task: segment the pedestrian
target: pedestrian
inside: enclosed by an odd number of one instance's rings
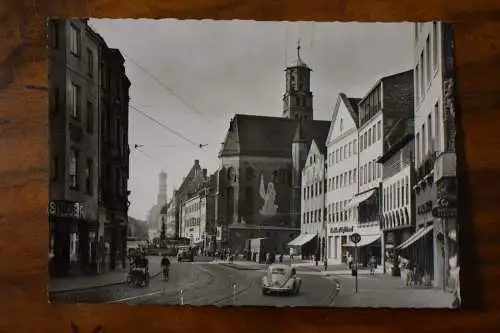
[[[326,257],[324,259],[324,271],[326,272],[327,271],[328,261]]]
[[[376,263],[376,259],[375,256],[372,256],[370,259],[369,263],[370,273],[370,278],[374,278],[375,274]]]
[[[347,264],[348,262],[349,269],[353,269],[353,258],[351,254],[349,252],[347,258]]]
[[[319,254],[317,253],[314,255],[315,259],[315,265],[318,266],[320,258],[319,259]]]

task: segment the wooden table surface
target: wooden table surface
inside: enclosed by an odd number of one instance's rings
[[[278,332],[386,332],[390,331],[421,332],[500,332],[500,207],[498,203],[500,184],[500,1],[436,0],[331,0],[271,1],[199,0],[141,1],[89,0],[0,0],[0,297],[0,332],[71,332],[71,320],[84,332],[90,332],[100,324],[106,332],[153,332],[208,333],[273,331]],[[300,309],[249,308],[135,307],[124,305],[49,305],[46,297],[48,232],[47,214],[48,184],[47,134],[48,126],[45,18],[49,16],[130,18],[149,17],[279,20],[352,21],[419,21],[442,20],[454,23],[458,121],[459,194],[462,232],[460,236],[461,266],[461,284],[464,306],[460,311],[440,310],[325,309],[306,308]]]

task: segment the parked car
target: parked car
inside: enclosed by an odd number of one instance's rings
[[[179,247],[177,255],[177,258],[178,262],[184,261],[188,261],[193,262],[194,260],[194,252],[188,247]]]
[[[269,266],[267,271],[267,275],[262,278],[262,292],[265,296],[270,293],[281,293],[298,294],[300,290],[302,281],[296,274],[296,270],[288,265],[280,264],[273,264]]]

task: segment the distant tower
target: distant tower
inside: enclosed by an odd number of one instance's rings
[[[157,205],[162,206],[167,203],[167,174],[162,170],[159,175],[159,188],[157,198]]]
[[[300,225],[301,203],[301,173],[307,157],[307,150],[308,148],[307,141],[303,133],[301,122],[299,122],[293,138],[292,147],[292,174],[291,219],[291,227],[296,227],[297,229]]]
[[[297,60],[290,66],[285,69],[286,75],[286,90],[283,99],[283,117],[290,119],[313,120],[313,95],[310,89],[310,74],[311,70],[302,60],[300,56],[300,39],[297,46]]]

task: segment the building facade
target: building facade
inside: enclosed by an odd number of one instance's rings
[[[365,266],[368,262],[369,258],[373,256],[377,259],[378,265],[382,263],[382,251],[384,247],[380,225],[382,215],[382,187],[383,167],[377,160],[385,154],[390,147],[383,139],[393,133],[398,133],[408,127],[413,116],[413,70],[407,71],[384,77],[378,81],[358,104],[359,113],[358,118],[358,193],[347,206],[348,210],[357,206],[358,222],[357,231],[361,236],[361,240],[358,244],[359,261]],[[352,248],[354,244],[350,243],[346,247]]]
[[[302,179],[301,230],[301,237],[288,244],[297,249],[297,253],[305,257],[309,257],[313,255],[321,255],[324,251],[323,247],[325,243],[326,236],[325,227],[325,178],[326,174],[325,159],[326,150],[323,142],[318,144],[313,140],[309,150],[305,165],[302,171]]]
[[[361,99],[349,98],[344,94],[339,94],[333,113],[332,120],[326,145],[327,153],[327,188],[326,197],[327,219],[327,254],[328,262],[334,264],[346,263],[347,257],[347,250],[345,246],[348,242],[349,236],[357,230],[357,207],[348,207],[348,204],[358,192],[358,104]]]
[[[415,202],[412,190],[414,184],[413,157],[413,134],[410,129],[402,138],[399,134],[395,139],[400,141],[395,142],[391,147],[378,161],[383,167],[382,194],[382,217],[381,221],[382,239],[384,246],[382,249],[382,266],[385,273],[393,275],[397,275],[399,270],[397,259],[396,246],[399,250],[415,231]],[[387,141],[392,141],[391,138],[383,138]]]
[[[190,239],[190,244],[194,246],[202,247],[205,239],[206,231],[206,210],[207,206],[206,201],[206,196],[201,193],[190,198],[184,202],[181,207],[181,212],[182,216],[181,227],[182,232],[181,237]]]
[[[416,178],[414,188],[416,200],[416,235],[413,239],[414,247],[414,260],[418,261],[421,256],[433,261],[431,266],[424,263],[425,273],[429,274],[435,286],[441,286],[445,289],[457,283],[456,271],[458,267],[457,248],[456,200],[457,192],[456,180],[455,125],[453,66],[452,34],[450,25],[437,22],[415,23],[415,46],[414,50],[415,68],[415,115],[415,168]],[[428,242],[433,246],[419,247],[417,240],[425,237],[432,239]]]
[[[128,108],[130,83],[126,76],[121,55],[118,50],[108,48],[104,40],[92,30],[85,19],[65,20],[49,20],[49,137],[50,170],[49,201],[49,267],[52,276],[86,273],[93,274],[116,268],[117,262],[125,264],[128,213]],[[113,112],[109,112],[111,96],[113,96]],[[112,89],[107,85],[110,81],[113,85]],[[107,194],[113,193],[113,199]]]

